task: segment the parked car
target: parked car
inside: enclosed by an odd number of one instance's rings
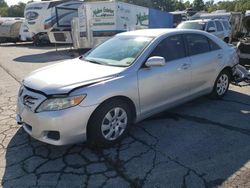
[[[227,43],[231,41],[231,27],[229,21],[225,19],[204,19],[200,20],[192,20],[183,22],[180,24],[179,24],[177,28],[182,29],[194,29],[206,31],[216,36],[221,39]]]
[[[195,30],[163,29],[147,29],[121,33],[110,39],[79,58],[52,65],[35,71],[25,78],[18,94],[17,115],[17,122],[23,126],[24,130],[34,138],[47,143],[57,145],[69,144],[86,140],[93,145],[110,145],[120,140],[128,131],[130,125],[162,111],[200,96],[209,94],[217,99],[224,96],[228,89],[233,68],[238,62],[238,58],[236,50],[214,36],[206,32]]]

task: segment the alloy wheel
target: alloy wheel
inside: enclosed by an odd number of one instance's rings
[[[229,83],[229,79],[228,75],[224,74],[222,74],[219,78],[217,82],[216,89],[218,95],[220,96],[224,95],[227,90]]]
[[[127,126],[128,120],[128,116],[126,112],[123,108],[119,107],[117,107],[112,109],[104,116],[101,127],[102,134],[104,137],[106,139],[110,141],[116,140],[118,138],[122,135],[125,130]]]

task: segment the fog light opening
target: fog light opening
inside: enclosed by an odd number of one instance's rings
[[[47,138],[57,141],[60,139],[60,133],[57,131],[48,131],[47,134]]]

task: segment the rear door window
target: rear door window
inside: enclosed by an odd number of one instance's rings
[[[208,41],[207,37],[204,36],[199,34],[186,34],[186,38],[188,49],[189,54],[190,56],[195,55],[201,54],[205,53],[210,52],[210,45]]]
[[[173,36],[167,37],[167,38],[160,42],[151,54],[150,57],[155,56],[160,56],[165,58],[167,60],[165,61],[170,61],[178,59],[183,58],[186,56],[185,51],[185,46],[183,40],[182,35],[175,35]]]

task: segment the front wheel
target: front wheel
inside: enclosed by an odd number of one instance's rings
[[[91,146],[98,147],[102,147],[109,146],[116,143],[124,137],[128,131],[130,125],[132,121],[132,116],[131,111],[128,104],[125,102],[121,100],[112,100],[106,102],[99,107],[98,108],[91,117],[90,121],[89,121],[87,133],[88,135],[88,142]]]
[[[209,95],[213,98],[219,99],[223,97],[224,97],[224,96],[227,92],[229,87],[230,81],[230,73],[226,70],[225,70],[221,72],[217,78],[215,82],[213,90],[211,94]]]

